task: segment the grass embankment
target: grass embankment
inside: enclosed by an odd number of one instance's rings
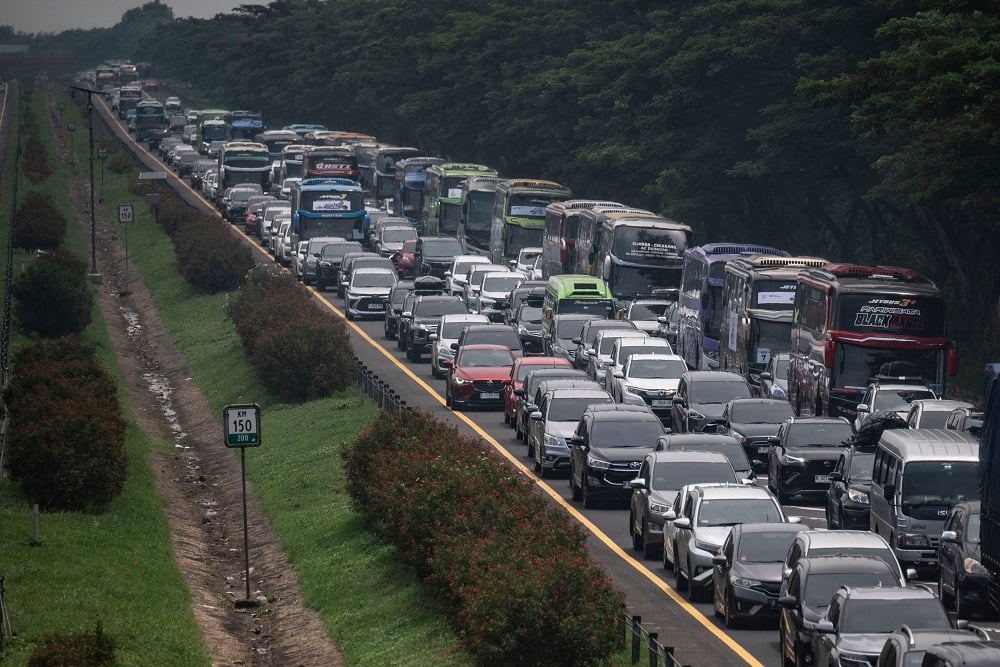
[[[104,206],[115,221],[118,203],[135,203],[136,221],[129,230],[129,256],[137,266],[175,343],[184,352],[195,380],[219,415],[226,403],[258,402],[262,408],[262,446],[247,453],[247,473],[298,574],[305,603],[319,612],[332,639],[343,652],[347,665],[468,665],[445,615],[436,609],[410,570],[398,564],[396,552],[365,529],[345,493],[341,451],[354,435],[369,424],[376,412],[371,403],[360,404],[354,391],[300,405],[284,404],[260,388],[225,310],[226,294],[204,296],[179,278],[172,242],[155,223],[142,199],[127,191],[125,177],[105,172]],[[86,155],[86,137],[74,137],[78,154]]]
[[[190,597],[172,556],[169,527],[148,466],[148,454],[152,448],[168,449],[170,444],[148,439],[136,426],[132,416],[123,405],[129,424],[126,446],[129,458],[129,476],[122,495],[100,514],[42,513],[39,544],[32,544],[32,516],[29,503],[16,484],[7,479],[0,480],[0,575],[5,577],[7,611],[18,638],[6,645],[1,661],[6,665],[24,665],[36,641],[53,631],[93,630],[97,617],[120,645],[119,657],[122,665],[206,665],[211,664],[191,609]],[[73,167],[62,163],[56,151],[41,89],[33,93],[31,104],[54,173],[38,185],[20,177],[20,196],[33,189],[45,192],[72,219],[67,177]],[[98,308],[94,310],[94,320],[84,337],[94,343],[104,364],[120,383],[123,379]],[[13,142],[4,162],[4,190],[0,204],[0,237],[6,239],[9,231],[14,150]],[[89,244],[78,224],[69,224],[66,248],[89,258]],[[76,122],[77,136],[87,132],[75,105],[66,104],[64,122]],[[31,254],[20,251],[14,253],[14,276],[31,260]],[[14,335],[12,351],[25,341],[22,336]]]

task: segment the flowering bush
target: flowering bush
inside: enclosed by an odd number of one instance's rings
[[[411,411],[397,416],[383,415],[345,451],[348,487],[354,506],[374,528],[399,549],[404,560],[416,569],[429,589],[451,609],[454,624],[478,663],[486,665],[527,664],[566,665],[605,664],[617,641],[617,618],[623,607],[623,598],[587,553],[584,533],[541,497],[493,452],[426,414]]]

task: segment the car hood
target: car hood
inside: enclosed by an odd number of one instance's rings
[[[354,296],[379,296],[388,297],[391,288],[373,287],[351,287],[348,292]]]
[[[808,446],[806,447],[788,447],[784,450],[789,454],[802,457],[808,460],[827,460],[836,461],[840,456],[844,449],[839,446]]]
[[[460,377],[470,380],[508,380],[510,375],[510,366],[499,367],[473,366],[475,367],[456,367],[455,373]]]
[[[590,453],[613,462],[623,462],[634,461],[639,462],[653,449],[652,445],[648,447],[617,447],[611,446],[601,447],[591,446]]]
[[[545,425],[544,429],[546,434],[569,439],[573,435],[577,427],[577,422],[548,421]]]
[[[541,323],[529,322],[519,322],[517,325],[527,331],[541,331],[542,327]]]
[[[782,577],[783,562],[765,563],[753,563],[741,562],[737,560],[732,563],[731,572],[733,575],[765,582],[777,583],[781,581]]]
[[[679,490],[666,490],[652,489],[649,494],[651,501],[668,506],[671,506],[676,498]]]
[[[658,330],[659,324],[657,321],[649,320],[632,320],[635,325],[637,329],[647,332],[654,332]]]
[[[655,390],[668,391],[674,394],[679,384],[679,379],[647,378],[624,378],[623,382],[629,386],[639,388],[645,390]]]
[[[731,429],[749,437],[762,436],[776,436],[781,424],[755,423],[731,423]]]
[[[886,641],[887,633],[843,633],[837,636],[836,643],[839,650],[843,652],[862,653],[870,655],[878,655],[881,651]]]
[[[381,242],[381,248],[388,251],[397,251],[401,249],[403,244],[402,242]]]
[[[717,419],[721,417],[725,408],[725,403],[690,403],[690,409],[694,410],[710,419]]]
[[[695,527],[694,536],[698,541],[709,543],[721,547],[731,530],[731,526],[714,526],[700,527]]]

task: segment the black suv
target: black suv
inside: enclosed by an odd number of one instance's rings
[[[490,344],[503,345],[509,348],[517,359],[523,355],[523,348],[517,332],[510,326],[503,324],[471,324],[462,330],[456,343],[452,343],[452,349],[456,351],[464,345],[475,344]]]
[[[516,318],[516,313],[518,308],[523,302],[528,301],[535,302],[541,308],[544,298],[546,285],[546,281],[524,281],[516,288],[510,292],[506,306],[503,310],[504,323],[514,325]]]
[[[317,258],[315,283],[317,291],[324,291],[328,285],[337,285],[338,274],[344,256],[348,253],[362,250],[361,243],[350,241],[334,242],[324,245]]]
[[[440,317],[446,314],[468,314],[464,304],[459,298],[453,296],[433,295],[417,295],[412,304],[411,310],[405,310],[401,315],[405,323],[406,347],[409,359],[414,362],[419,362],[423,353],[431,348],[433,343],[428,336],[432,333],[436,333]]]
[[[786,504],[792,496],[802,494],[820,495],[827,492],[830,482],[830,475],[846,441],[853,436],[853,428],[845,418],[819,417],[803,418],[791,417],[780,427],[778,435],[770,439],[772,445],[769,457],[769,487],[782,504]]]
[[[724,408],[717,432],[733,436],[740,441],[755,470],[761,473],[767,469],[770,447],[769,437],[776,436],[782,423],[793,416],[792,406],[785,400],[750,398],[731,400]]]
[[[591,358],[586,354],[586,350],[592,347],[600,331],[613,328],[637,330],[635,324],[629,320],[611,319],[591,319],[583,325],[579,336],[573,338],[572,343],[576,346],[575,356],[570,360],[579,368],[586,371]]]
[[[584,325],[593,319],[593,315],[576,313],[555,314],[551,320],[543,321],[543,343],[545,355],[566,359],[576,367],[576,345],[574,339],[579,338]]]
[[[525,300],[518,304],[510,324],[516,331],[521,340],[525,354],[541,355],[544,351],[542,341],[542,326],[543,310],[542,303],[529,300]]]
[[[439,236],[429,236],[418,238],[414,254],[415,276],[433,276],[444,280],[445,274],[450,268],[454,257],[465,253],[460,243],[455,237]]]
[[[585,410],[569,443],[571,460],[569,479],[573,500],[582,500],[584,507],[591,508],[599,498],[609,498],[622,502],[629,500],[632,489],[627,483],[635,478],[645,455],[652,451],[658,437],[664,433],[664,428],[658,417],[647,407],[619,404],[593,404]]]
[[[952,506],[941,535],[938,556],[938,590],[942,603],[948,607],[954,606],[957,617],[961,619],[969,618],[974,610],[988,610],[987,591],[991,577],[988,570],[982,565],[980,546],[980,519],[981,501],[963,501]]]
[[[829,474],[830,484],[827,491],[825,515],[828,529],[853,530],[868,530],[870,526],[870,495],[875,452],[874,448],[848,447],[842,451],[833,469]]]
[[[411,281],[398,281],[391,290],[389,295],[384,326],[384,334],[387,339],[391,340],[396,339],[399,329],[399,319],[402,312],[403,305],[405,298],[414,288],[414,283]]]
[[[678,387],[673,399],[671,418],[672,429],[676,432],[694,432],[717,429],[726,405],[734,399],[751,398],[751,392],[748,382],[741,376],[732,372],[720,371],[688,371],[681,376]]]

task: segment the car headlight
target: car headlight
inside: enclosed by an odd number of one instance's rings
[[[757,580],[731,575],[730,578],[730,582],[735,586],[745,588],[752,588],[761,586],[761,582]]]
[[[590,468],[595,469],[609,469],[611,465],[609,461],[596,457],[592,455],[588,455],[587,459],[587,463]]]
[[[869,496],[866,492],[854,489],[848,489],[848,498],[852,501],[856,503],[868,505],[869,503]]]
[[[649,503],[649,508],[650,512],[658,514],[665,514],[669,510],[671,506],[667,504],[654,501],[651,500]]]
[[[447,357],[449,358],[454,357],[454,350],[450,349],[450,347],[442,345],[438,347],[438,357]]]
[[[696,538],[694,541],[694,548],[705,551],[713,554],[717,552],[720,547],[720,545],[713,544],[709,542],[703,541]]]
[[[989,575],[989,571],[980,563],[980,561],[970,557],[968,557],[963,560],[963,566],[966,572],[970,574],[981,575]]]
[[[554,343],[551,347],[553,354],[566,355],[570,352],[565,348],[555,344]]]
[[[627,393],[635,394],[639,394],[641,390],[639,387],[633,386],[627,384],[623,386],[623,391]]]
[[[546,434],[544,437],[544,445],[548,447],[558,448],[559,447],[565,447],[565,440],[562,438],[557,436]]]
[[[904,548],[920,548],[929,547],[930,545],[928,537],[925,533],[912,533],[902,532],[897,534],[897,547]]]
[[[776,385],[772,385],[771,390],[771,394],[773,398],[778,399],[787,399],[787,395],[784,389]]]
[[[453,380],[456,385],[463,385],[468,384],[472,381],[458,376],[454,376]]]
[[[528,331],[526,327],[524,325],[520,324],[517,327],[517,332],[519,336],[523,336],[528,335]]]
[[[783,456],[785,463],[805,463],[805,457],[799,457],[785,453]]]

